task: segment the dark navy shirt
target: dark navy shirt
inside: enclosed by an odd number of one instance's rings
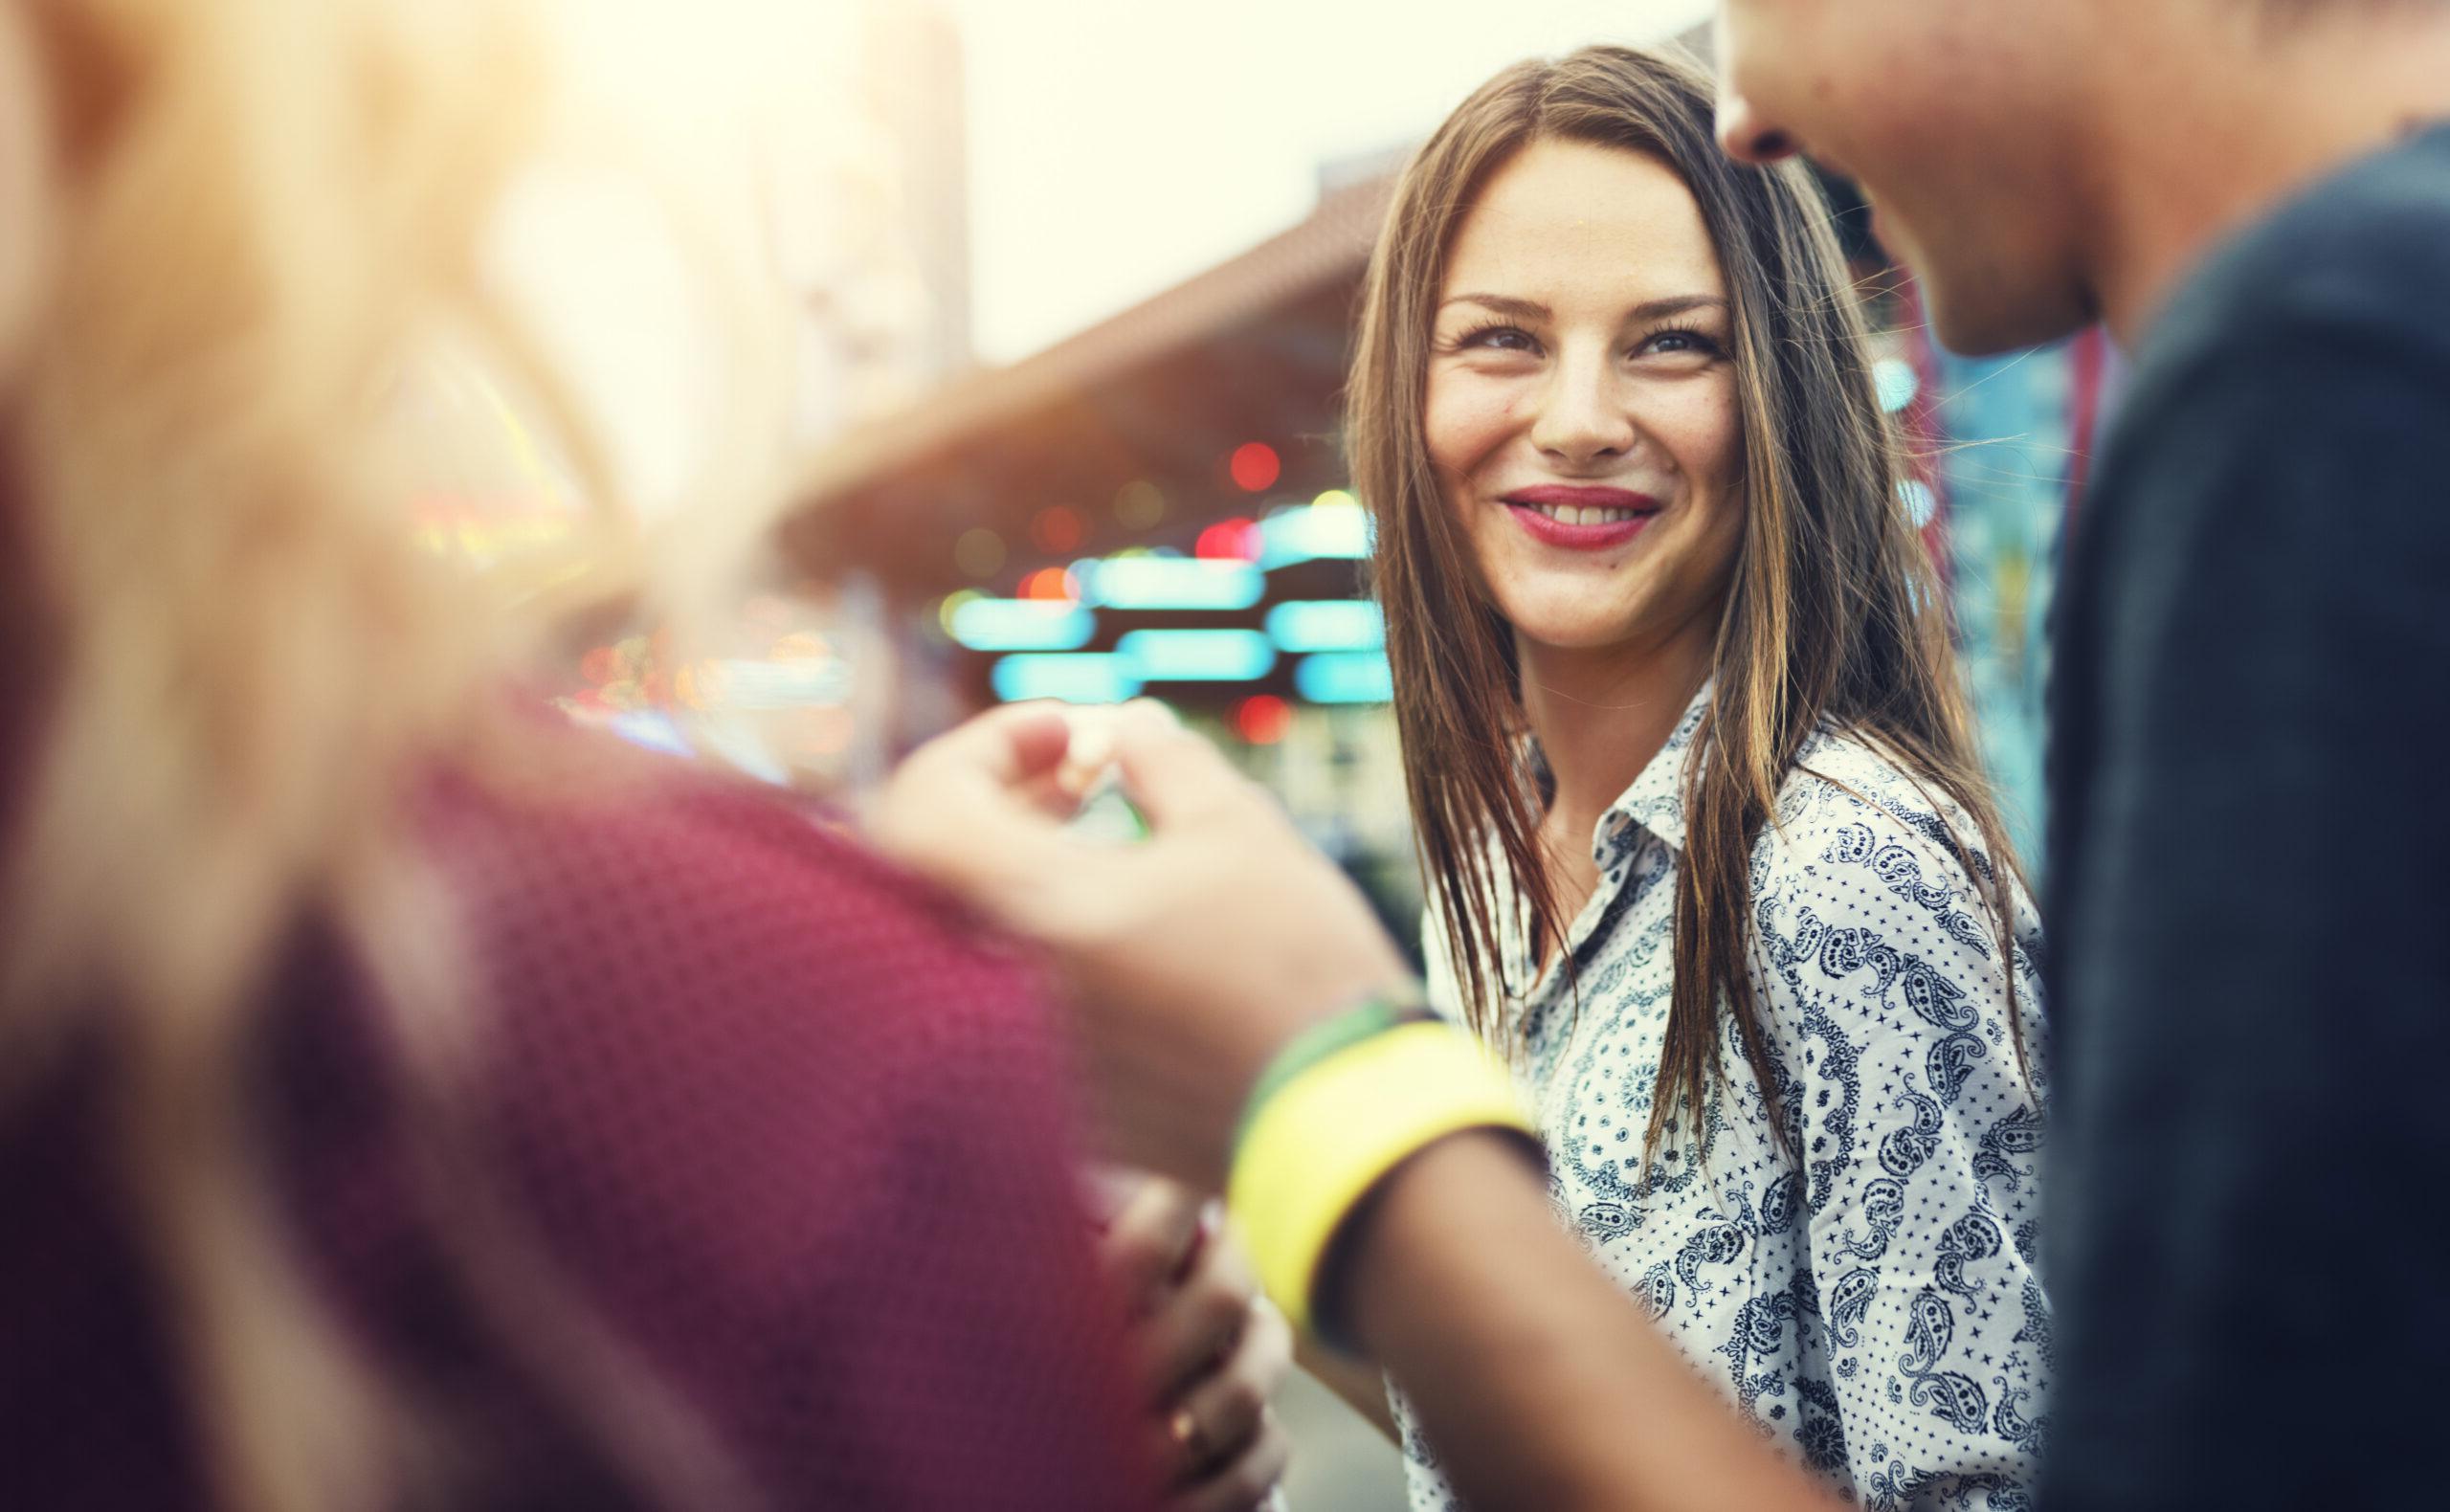
[[[2450,1056],[2450,125],[2350,167],[2228,243],[2201,268],[2151,330],[2075,543],[2056,639],[2052,765],[2051,989],[2058,1076],[2044,1276],[2058,1308],[2060,1356],[2043,1487],[2053,1509],[2441,1505],[2442,1380],[2450,1362],[2450,1109],[2435,1078]]]

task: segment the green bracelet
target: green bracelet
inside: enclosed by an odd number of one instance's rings
[[[1537,1132],[1505,1068],[1464,1030],[1423,1017],[1366,1035],[1293,1073],[1260,1102],[1236,1152],[1228,1182],[1228,1205],[1249,1258],[1269,1295],[1291,1322],[1333,1348],[1358,1352],[1337,1309],[1338,1281],[1354,1221],[1392,1172],[1450,1135],[1475,1130],[1498,1130],[1537,1158]]]
[[[1305,1070],[1349,1047],[1402,1025],[1431,1018],[1419,983],[1410,983],[1397,992],[1374,995],[1297,1034],[1268,1063],[1254,1083],[1235,1130],[1233,1148],[1239,1152],[1260,1110],[1282,1087]]]

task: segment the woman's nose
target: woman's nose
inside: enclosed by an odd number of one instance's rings
[[[1576,465],[1624,453],[1632,447],[1638,433],[1615,382],[1594,363],[1562,365],[1544,393],[1529,437],[1543,453]]]

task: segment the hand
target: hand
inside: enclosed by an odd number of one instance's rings
[[[872,819],[875,841],[1009,928],[1045,945],[1072,989],[1088,1065],[1122,1159],[1213,1191],[1224,1184],[1234,1126],[1256,1076],[1294,1032],[1369,993],[1402,984],[1408,968],[1357,890],[1295,831],[1274,801],[1153,704],[1104,712],[1095,727],[1152,833],[1134,844],[1094,840],[1067,832],[1062,771],[1077,719],[1047,704],[1007,707],[977,718],[914,753],[885,788]]]
[[[1243,1261],[1217,1225],[1215,1208],[1173,1183],[1154,1178],[1142,1184],[1102,1236],[1099,1255],[1106,1275],[1132,1310],[1133,1355],[1138,1381],[1151,1409],[1150,1433],[1158,1463],[1167,1468],[1170,1512],[1248,1512],[1266,1503],[1289,1458],[1290,1445],[1268,1402],[1290,1369],[1290,1332],[1281,1315],[1260,1298]]]

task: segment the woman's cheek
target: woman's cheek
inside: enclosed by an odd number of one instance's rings
[[[1432,381],[1425,409],[1425,434],[1432,460],[1441,469],[1456,476],[1466,476],[1501,444],[1512,428],[1512,395],[1505,386],[1459,377]]]
[[[1743,456],[1741,410],[1731,375],[1704,390],[1693,420],[1694,443],[1683,465],[1704,476],[1715,488],[1729,488],[1742,472]]]
[[[1643,409],[1644,426],[1664,450],[1670,462],[1693,482],[1706,488],[1718,487],[1734,475],[1741,462],[1740,419],[1731,384],[1709,384],[1653,393]]]

